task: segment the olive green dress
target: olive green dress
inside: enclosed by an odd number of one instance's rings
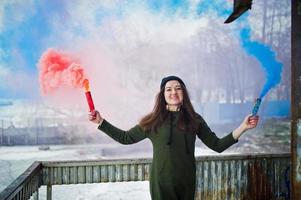
[[[150,139],[153,147],[153,158],[150,175],[150,192],[153,200],[193,200],[195,193],[196,176],[195,155],[194,157],[196,135],[211,149],[217,152],[221,152],[237,142],[233,137],[231,133],[220,139],[213,133],[201,116],[197,114],[197,116],[200,122],[200,127],[197,133],[189,133],[181,130],[176,127],[176,123],[179,117],[180,110],[176,112],[169,112],[169,116],[163,125],[158,129],[156,133],[145,133],[141,127],[137,125],[127,131],[120,130],[104,119],[103,123],[97,128],[105,133],[118,142],[124,144],[131,144],[136,143],[146,138]]]

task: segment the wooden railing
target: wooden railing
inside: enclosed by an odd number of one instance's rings
[[[196,188],[196,199],[250,199],[254,200],[273,199],[289,199],[289,176],[290,154],[263,154],[241,155],[227,155],[201,156],[196,158],[197,177]],[[93,183],[115,182],[144,181],[149,179],[149,175],[151,159],[114,159],[116,160],[70,161],[66,161],[34,162],[31,166],[0,194],[0,199],[39,199],[39,187],[43,185],[47,185],[47,200],[52,199],[52,185],[78,184]]]
[[[38,199],[39,194],[38,193],[40,185],[41,187],[42,179],[42,164],[39,162],[34,162],[31,166],[5,189],[0,193],[0,200],[7,200],[5,199],[11,200],[9,199],[19,200],[28,199],[32,197],[34,199]]]

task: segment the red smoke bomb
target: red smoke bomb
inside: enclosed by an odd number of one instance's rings
[[[91,93],[89,89],[89,83],[88,79],[86,79],[83,81],[83,85],[84,87],[86,92],[85,93],[86,98],[89,108],[90,112],[94,111],[95,109],[95,108],[92,97]]]
[[[91,94],[90,90],[89,92],[88,90],[86,93],[85,91],[86,98],[89,106],[90,112],[94,111],[95,109],[93,101]]]

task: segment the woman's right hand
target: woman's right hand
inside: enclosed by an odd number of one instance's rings
[[[101,123],[102,123],[104,119],[101,117],[100,113],[96,110],[92,111],[91,111],[88,116],[89,117],[89,121],[90,121],[99,125],[101,125]]]

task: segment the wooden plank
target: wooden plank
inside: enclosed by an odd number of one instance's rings
[[[210,177],[209,170],[209,164],[206,160],[204,163],[204,175],[203,180],[204,178],[204,183],[203,187],[204,185],[203,191],[204,189],[204,194],[203,198],[206,199],[208,199],[209,195],[210,186],[208,185],[209,181],[209,175]]]
[[[149,164],[144,164],[144,172],[145,172],[144,176],[144,180],[149,180],[150,173],[150,169],[151,165]]]
[[[58,167],[71,166],[69,167],[76,166],[90,166],[109,165],[130,164],[150,164],[152,160],[153,159],[113,159],[107,160],[103,159],[105,160],[83,160],[77,161],[79,160],[73,161],[46,161],[40,162],[46,167],[54,167],[52,166]],[[203,161],[208,160],[236,160],[256,158],[260,159],[261,158],[277,158],[288,157],[291,155],[288,153],[280,153],[276,154],[250,154],[246,156],[247,155],[236,155],[238,154],[225,156],[221,154],[220,154],[208,156],[200,156],[196,157],[196,162],[203,160]]]
[[[222,199],[222,185],[223,187],[222,180],[222,161],[218,162],[216,164],[216,173],[215,175],[217,180],[216,181],[217,194],[216,197],[218,199]]]
[[[231,188],[230,183],[230,161],[228,160],[226,160],[222,163],[224,163],[224,174],[225,180],[224,189],[225,199],[230,199],[229,192],[228,192],[230,189]]]
[[[92,166],[93,176],[92,174],[93,183],[97,183],[101,182],[101,180],[100,176],[101,178],[100,173],[100,166]]]
[[[122,166],[122,169],[123,181],[129,181],[130,179],[130,173],[129,166],[130,165],[126,164]]]
[[[70,166],[68,167],[77,166],[101,166],[110,165],[129,164],[147,164],[151,163],[152,159],[112,159],[108,160],[82,160],[64,161],[42,161],[43,166],[48,167],[63,167]]]
[[[49,175],[48,173],[50,184],[53,185],[54,183],[54,171],[53,173],[54,169],[55,168],[49,168]]]
[[[23,187],[23,198],[26,199],[27,199],[27,187],[26,183]]]
[[[32,177],[30,178],[29,187],[29,199],[31,197],[34,192],[34,177]]]
[[[70,170],[70,184],[78,184],[78,177],[77,172],[78,174],[77,169],[77,167],[71,167],[69,168]]]
[[[123,181],[123,176],[122,171],[123,173],[122,169],[122,165],[116,165],[116,181],[120,182]]]
[[[85,167],[83,166],[79,166],[78,169],[78,174],[77,172],[78,178],[78,183],[86,183],[86,179],[85,174],[86,176],[85,171]]]
[[[230,190],[227,191],[230,193],[230,199],[235,199],[235,187],[236,183],[235,170],[236,172],[235,165],[235,161],[230,161],[230,172],[229,170],[231,179],[230,181],[231,185],[230,183]]]
[[[48,200],[52,200],[52,185],[47,185],[47,194],[46,199]]]
[[[50,177],[52,177],[51,181],[51,185],[53,185],[58,184],[57,179],[57,167],[52,167],[51,170],[52,176]]]
[[[247,174],[248,170],[248,160],[242,160],[241,175],[242,173],[241,179],[241,183],[240,194],[241,192],[240,198],[243,199],[247,193],[248,183],[248,178]]]
[[[69,184],[70,182],[70,178],[69,167],[62,167],[61,171],[62,169],[62,184]]]
[[[23,191],[21,189],[21,191],[17,193],[17,195],[13,198],[18,200],[22,198],[21,197],[20,195],[22,194],[19,194]]]
[[[108,168],[108,178],[109,180],[107,181],[112,182],[116,182],[116,166],[114,165],[109,165]]]
[[[42,169],[42,173],[43,179],[42,177],[43,182],[43,186],[44,185],[50,184],[49,175],[48,177],[49,172],[49,168],[44,168]]]
[[[139,164],[138,167],[138,180],[140,181],[144,181],[145,180],[144,177],[144,164]]]
[[[62,168],[60,167],[55,168],[57,169],[57,182],[60,186],[61,185],[63,181],[62,180]]]
[[[93,170],[92,166],[87,166],[86,169],[85,173],[86,171],[86,176],[85,174],[86,178],[86,183],[93,183],[93,176],[92,178],[93,174],[93,173],[92,169]]]
[[[28,184],[28,199],[30,199],[30,198],[33,193],[33,188],[32,190],[33,185],[33,181],[32,177],[31,177]]]
[[[106,164],[105,166],[101,166],[101,182],[108,182],[108,167]]]
[[[275,178],[277,185],[276,183],[276,188],[275,192],[279,194],[281,191],[280,186],[279,182],[280,184],[280,174],[282,174],[278,171],[280,171],[280,164],[279,160],[277,160],[274,162],[275,170]]]
[[[128,181],[137,181],[138,179],[138,174],[137,165],[136,164],[132,164],[131,166],[130,164],[130,180]]]

